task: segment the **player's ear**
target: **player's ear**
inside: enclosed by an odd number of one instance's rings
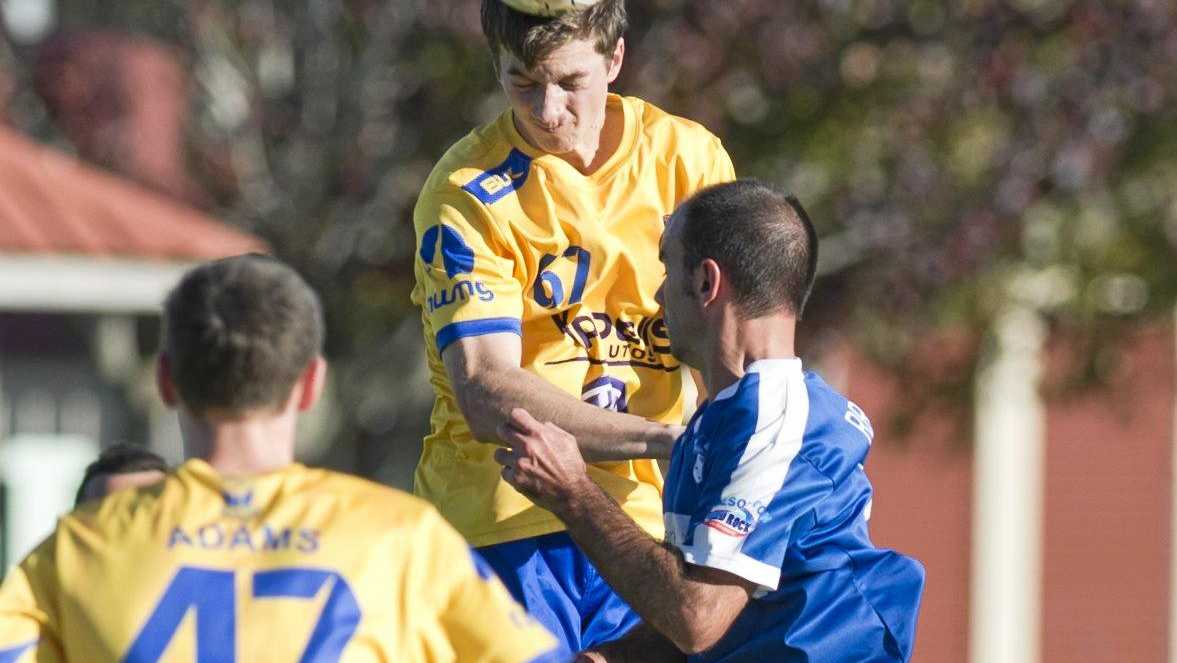
[[[299,381],[298,407],[299,411],[306,411],[310,409],[317,403],[321,396],[326,383],[327,367],[327,361],[321,356],[316,356],[308,365]]]
[[[701,304],[705,306],[711,304],[719,297],[722,280],[722,274],[716,261],[709,258],[702,260],[696,271],[695,277],[696,283],[696,292]]]
[[[158,391],[163,402],[169,407],[176,407],[178,403],[176,388],[172,376],[170,357],[165,353],[161,352],[157,358],[156,367],[156,381]]]
[[[608,62],[608,66],[607,79],[608,83],[613,83],[620,74],[625,52],[625,43],[624,38],[619,38],[616,46]]]

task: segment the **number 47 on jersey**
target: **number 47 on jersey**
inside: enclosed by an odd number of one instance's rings
[[[238,605],[235,586],[235,572],[187,566],[177,572],[123,659],[124,663],[155,663],[160,660],[183,620],[190,610],[195,612],[196,640],[196,663],[235,663],[237,647],[237,615]],[[356,630],[361,618],[359,606],[348,584],[337,572],[321,569],[290,567],[254,572],[251,577],[252,599],[258,601],[312,601],[329,585],[329,594],[298,663],[336,663]]]

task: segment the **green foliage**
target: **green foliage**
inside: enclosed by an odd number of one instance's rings
[[[1150,1],[993,0],[931,1],[632,0],[627,62],[618,89],[702,122],[723,138],[740,172],[774,182],[799,194],[823,235],[822,282],[813,300],[815,324],[846,328],[879,358],[902,367],[930,328],[985,330],[1007,295],[1011,274],[1036,277],[1038,303],[1060,326],[1096,335],[1106,320],[1133,320],[1172,309],[1177,291],[1177,203],[1172,182],[1177,181],[1177,67],[1172,67],[1177,26],[1169,3]],[[62,10],[66,25],[102,25],[151,35],[178,47],[190,63],[195,89],[190,138],[193,163],[216,198],[215,214],[265,237],[323,291],[330,318],[330,352],[343,376],[340,402],[348,408],[388,385],[374,377],[373,363],[419,361],[420,343],[389,348],[390,331],[418,315],[408,300],[414,249],[410,213],[420,185],[447,145],[503,108],[484,49],[474,0],[303,2],[272,0],[133,1],[98,3],[68,0]],[[416,435],[351,409],[340,437]]]

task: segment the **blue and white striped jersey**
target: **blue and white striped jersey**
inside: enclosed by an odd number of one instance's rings
[[[691,661],[905,661],[910,658],[924,577],[923,567],[913,559],[872,546],[868,532],[872,490],[863,468],[873,432],[864,411],[828,386],[817,374],[803,372],[799,358],[755,361],[739,381],[720,392],[696,412],[674,450],[664,494],[664,515],[668,542],[680,549],[688,563],[724,570],[759,585],[757,593],[718,645]]]

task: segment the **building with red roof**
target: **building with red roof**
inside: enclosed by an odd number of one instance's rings
[[[72,496],[84,469],[101,448],[120,442],[143,443],[173,462],[182,456],[177,420],[155,396],[152,376],[160,307],[167,292],[187,269],[201,261],[267,249],[265,242],[130,181],[89,166],[60,151],[36,143],[0,125],[0,511],[0,570],[17,560],[52,527],[57,515],[72,508]]]
[[[0,310],[149,313],[157,309],[164,293],[184,270],[193,263],[214,258],[267,249],[264,242],[129,181],[86,165],[66,154],[37,144],[11,130],[0,126]]]

